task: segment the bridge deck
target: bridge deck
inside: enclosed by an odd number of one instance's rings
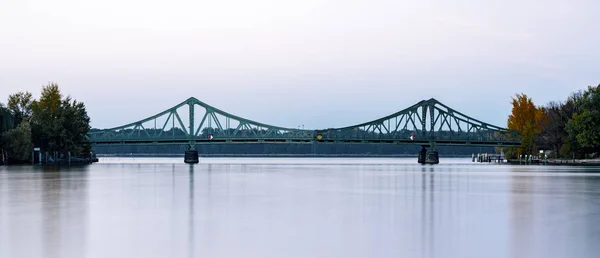
[[[299,144],[328,143],[364,144],[407,144],[416,145],[429,146],[433,143],[428,140],[421,141],[417,140],[378,139],[347,139],[327,140],[305,139],[234,139],[215,139],[211,140],[203,139],[194,140],[184,139],[171,139],[149,140],[138,140],[134,139],[128,140],[116,140],[94,141],[93,145],[118,145],[141,144],[155,144],[159,145],[170,144],[188,144],[192,142],[195,144],[216,144],[223,143],[232,144],[255,143],[284,143]],[[500,142],[476,140],[437,140],[434,145],[447,146],[510,146],[508,147],[520,146],[520,142]]]

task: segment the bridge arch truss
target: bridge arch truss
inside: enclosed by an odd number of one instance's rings
[[[492,125],[470,117],[449,107],[434,99],[420,101],[414,105],[393,114],[368,122],[347,127],[321,130],[316,131],[324,141],[334,141],[364,143],[404,143],[426,145],[464,145],[487,146],[520,146],[520,138],[518,132]]]
[[[309,130],[281,127],[258,122],[231,114],[209,105],[194,98],[190,98],[177,105],[153,116],[129,124],[108,129],[93,129],[89,134],[92,144],[169,144],[244,143],[260,142],[269,143],[368,143],[377,144],[386,143],[430,145],[513,146],[520,146],[519,133],[474,119],[445,105],[434,99],[424,100],[405,109],[385,117],[361,124],[340,128]]]

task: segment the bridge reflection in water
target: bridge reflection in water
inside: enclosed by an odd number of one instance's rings
[[[192,151],[199,144],[283,143],[290,144],[317,144],[340,143],[363,144],[409,144],[423,146],[419,156],[419,163],[438,163],[436,147],[441,145],[462,146],[520,146],[520,136],[518,132],[492,125],[470,117],[449,107],[434,99],[424,100],[396,113],[368,122],[347,127],[311,130],[289,128],[265,124],[231,114],[211,106],[192,97],[175,106],[150,117],[129,124],[108,129],[94,129],[88,133],[93,146],[154,144],[155,145],[188,145]]]

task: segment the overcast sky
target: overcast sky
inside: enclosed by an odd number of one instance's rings
[[[101,128],[117,126],[155,114],[192,96],[228,112],[257,121],[288,127],[324,128],[350,125],[381,117],[432,97],[466,114],[505,127],[512,95],[521,92],[530,95],[536,104],[565,99],[569,93],[600,82],[600,0],[458,0],[381,1],[325,0],[222,0],[218,1],[186,0],[155,1],[151,0],[0,0],[0,101],[5,103],[9,93],[27,90],[38,96],[42,85],[50,81],[57,82],[64,93],[85,102],[94,127]]]

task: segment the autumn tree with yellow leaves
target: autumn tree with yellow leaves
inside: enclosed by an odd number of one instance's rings
[[[522,144],[520,148],[509,150],[510,153],[514,155],[529,154],[534,154],[538,152],[535,143],[536,136],[540,133],[542,125],[544,124],[544,108],[535,106],[531,98],[529,98],[526,94],[520,93],[522,94],[517,94],[512,99],[511,103],[513,107],[508,119],[508,129],[519,131],[521,135]]]

